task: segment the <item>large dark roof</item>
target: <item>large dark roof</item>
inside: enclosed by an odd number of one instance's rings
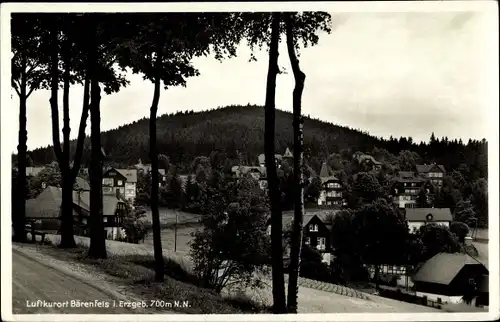
[[[27,200],[26,205],[26,218],[58,218],[60,215],[60,210],[62,199],[62,191],[60,187],[49,186],[41,192],[36,198]],[[86,191],[78,192],[73,190],[73,203],[86,211],[90,211],[90,192]],[[103,195],[103,215],[114,215],[118,203],[121,202],[116,196]]]
[[[62,197],[61,189],[53,186],[49,186],[43,190],[36,198],[27,200],[26,203],[26,218],[58,218],[60,215],[60,209],[61,205]]]
[[[412,221],[424,222],[427,221],[427,215],[432,213],[432,218],[431,222],[434,221],[452,221],[452,216],[451,212],[449,208],[405,208],[406,216],[406,220],[411,222]]]
[[[484,265],[480,262],[467,254],[461,253],[439,253],[424,263],[414,276],[412,281],[419,282],[423,282],[447,285],[451,283],[456,276],[465,265]]]

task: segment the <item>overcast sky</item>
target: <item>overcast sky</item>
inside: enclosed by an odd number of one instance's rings
[[[499,59],[490,48],[495,35],[490,30],[491,20],[484,19],[484,14],[471,12],[449,13],[413,13],[332,13],[333,27],[330,35],[322,34],[318,46],[302,50],[300,61],[301,67],[307,76],[303,99],[303,113],[331,122],[363,130],[377,136],[412,136],[415,141],[428,140],[432,131],[436,136],[463,139],[488,137],[487,119],[493,106],[491,100],[491,59]],[[248,62],[250,52],[246,46],[241,46],[238,57],[220,63],[212,58],[195,59],[194,64],[202,75],[189,80],[186,88],[174,88],[161,92],[158,115],[183,110],[204,110],[232,104],[264,104],[267,67],[267,52],[257,52],[258,62]],[[108,130],[149,115],[153,86],[139,75],[130,75],[130,85],[118,93],[103,97],[101,103],[101,129]],[[28,149],[52,144],[51,123],[48,91],[37,91],[28,99]],[[291,72],[278,77],[276,98],[277,108],[291,111],[293,76]],[[72,138],[76,137],[82,103],[82,88],[74,86],[70,93]],[[286,48],[282,43],[279,64],[290,71]],[[17,139],[17,123],[12,129],[12,140]],[[16,114],[18,102],[14,93],[13,98]]]

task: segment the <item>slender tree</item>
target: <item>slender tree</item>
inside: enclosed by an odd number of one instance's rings
[[[297,313],[298,281],[301,253],[304,209],[304,189],[305,185],[304,178],[303,147],[303,119],[301,111],[301,103],[305,80],[306,76],[300,68],[297,51],[299,50],[299,45],[298,40],[300,39],[305,46],[317,44],[318,40],[317,31],[320,30],[330,32],[329,21],[330,23],[330,15],[323,12],[306,12],[302,13],[290,13],[284,14],[287,49],[295,81],[295,87],[293,91],[293,111],[294,165],[293,169],[294,177],[294,219],[291,240],[290,271],[288,288],[287,309],[289,313]]]
[[[11,46],[13,56],[11,62],[11,84],[19,98],[19,124],[17,166],[18,170],[14,184],[15,197],[13,207],[14,240],[20,242],[26,241],[26,234],[24,233],[25,225],[25,211],[27,195],[26,183],[27,149],[27,121],[26,117],[27,109],[27,101],[33,91],[46,87],[45,58],[40,52],[43,46],[41,39],[44,35],[40,22],[34,15],[24,14],[13,14],[11,22]],[[31,27],[26,28],[27,25]]]
[[[289,276],[287,303],[287,309],[289,313],[297,313],[298,281],[302,240],[304,205],[304,178],[302,169],[303,163],[303,119],[301,113],[301,102],[305,79],[305,74],[300,70],[299,61],[295,52],[295,44],[293,35],[294,29],[294,21],[290,14],[286,14],[285,20],[287,49],[295,81],[295,87],[293,91],[293,136],[294,140],[293,153],[294,157],[293,164],[295,195],[294,210],[294,217],[291,241],[291,248]]]
[[[279,72],[278,60],[279,52],[278,48],[280,39],[280,13],[272,13],[271,36],[269,47],[269,63],[266,87],[265,112],[265,130],[264,137],[265,165],[267,170],[268,189],[268,193],[270,201],[271,217],[271,242],[272,264],[272,273],[273,313],[278,314],[286,313],[286,302],[284,282],[283,252],[282,237],[282,215],[280,199],[279,181],[277,173],[275,157],[275,112],[276,79]]]

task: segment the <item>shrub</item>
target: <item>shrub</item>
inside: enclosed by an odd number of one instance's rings
[[[457,236],[458,240],[462,243],[464,243],[465,239],[465,238],[469,233],[469,228],[466,223],[455,221],[451,223],[450,227],[450,231]]]
[[[242,178],[239,182],[227,180],[218,171],[214,171],[207,187],[202,209],[204,229],[192,233],[193,239],[190,244],[191,248],[190,254],[194,264],[194,270],[203,287],[210,288],[220,293],[227,284],[239,284],[258,287],[262,285],[262,281],[253,274],[258,270],[265,270],[265,264],[269,262],[269,239],[266,233],[266,209],[265,196],[254,180]]]

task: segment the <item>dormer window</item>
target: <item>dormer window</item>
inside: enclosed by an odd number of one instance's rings
[[[310,225],[309,226],[309,231],[312,232],[318,232],[318,225],[316,224],[312,224]]]

